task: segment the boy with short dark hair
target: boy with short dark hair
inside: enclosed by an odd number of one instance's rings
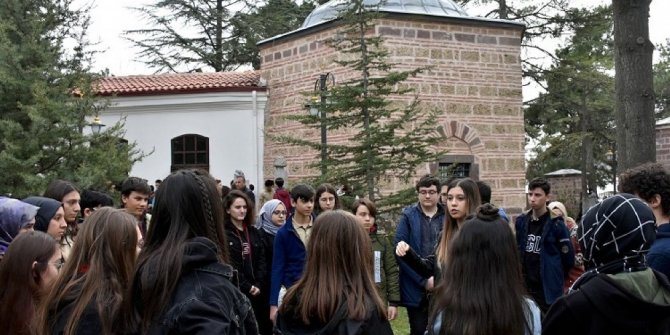
[[[138,221],[142,235],[145,236],[147,231],[149,218],[147,218],[146,212],[148,205],[148,201],[151,194],[151,190],[146,180],[136,177],[129,177],[121,184],[121,194],[122,208],[135,217]]]
[[[82,221],[92,214],[95,210],[101,207],[111,207],[114,205],[112,197],[104,193],[96,191],[90,190],[84,190],[81,194],[81,198],[80,202],[82,217]]]
[[[658,163],[647,163],[627,170],[620,175],[620,180],[619,189],[621,192],[633,194],[648,204],[652,211],[656,220],[656,226],[657,232],[656,239],[646,256],[647,262],[651,268],[664,274],[670,278],[670,175],[662,165]]]
[[[274,241],[271,277],[270,306],[271,304],[270,317],[274,322],[276,316],[279,300],[280,291],[282,287],[287,288],[291,286],[299,279],[302,274],[305,261],[305,247],[309,239],[312,226],[315,191],[312,187],[302,184],[294,186],[291,190],[291,203],[295,210],[293,215],[288,217],[285,224],[278,230]]]
[[[563,219],[555,215],[547,206],[547,202],[550,192],[550,184],[543,178],[535,178],[529,183],[527,197],[531,209],[517,217],[515,222],[516,236],[525,281],[528,292],[545,314],[553,302],[563,295],[563,286],[569,270],[574,264],[574,252],[568,231]]]

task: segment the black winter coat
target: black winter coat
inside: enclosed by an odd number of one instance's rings
[[[278,314],[277,319],[277,325],[275,330],[275,334],[280,335],[394,335],[389,322],[385,317],[381,317],[378,312],[376,306],[369,304],[367,320],[357,321],[347,318],[346,311],[346,304],[342,304],[333,318],[328,323],[324,323],[317,321],[312,321],[309,325],[305,325],[300,318],[300,316]]]
[[[203,237],[197,237],[189,241],[183,257],[181,277],[173,293],[171,301],[157,321],[152,324],[147,334],[237,334],[241,335],[258,334],[256,320],[248,298],[242,294],[233,282],[234,272],[231,266],[219,262],[217,258],[217,247],[213,241]]]
[[[255,227],[251,226],[247,227],[249,242],[251,245],[251,263],[244,260],[242,254],[243,248],[241,238],[246,240],[247,236],[244,232],[240,232],[232,223],[227,223],[225,227],[227,238],[229,255],[231,264],[238,272],[239,290],[248,295],[252,285],[262,289],[262,284],[268,276],[268,269],[266,263],[265,249],[259,232]]]

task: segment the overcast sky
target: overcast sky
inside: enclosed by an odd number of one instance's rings
[[[89,31],[90,41],[99,43],[98,49],[102,51],[95,59],[94,70],[108,69],[112,75],[151,74],[153,71],[142,64],[134,61],[136,51],[129,42],[123,39],[121,35],[124,30],[142,28],[142,22],[136,13],[127,7],[134,6],[140,6],[144,3],[153,2],[150,0],[96,0],[92,12],[92,24]],[[670,36],[670,26],[667,22],[667,15],[670,11],[670,0],[653,0],[651,4],[650,17],[650,38],[655,43],[660,43]],[[572,3],[585,3],[592,4],[604,1],[584,0],[577,0]]]

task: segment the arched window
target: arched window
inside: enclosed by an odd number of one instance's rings
[[[209,138],[195,134],[188,134],[176,137],[171,140],[171,150],[172,154],[171,171],[175,171],[181,169],[188,169],[197,168],[209,171]]]

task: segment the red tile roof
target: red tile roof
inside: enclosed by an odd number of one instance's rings
[[[122,96],[197,93],[231,91],[266,90],[260,79],[260,72],[254,71],[244,72],[189,73],[171,74],[147,75],[117,76],[103,78],[97,82],[96,90],[98,95],[106,96],[113,95]]]

